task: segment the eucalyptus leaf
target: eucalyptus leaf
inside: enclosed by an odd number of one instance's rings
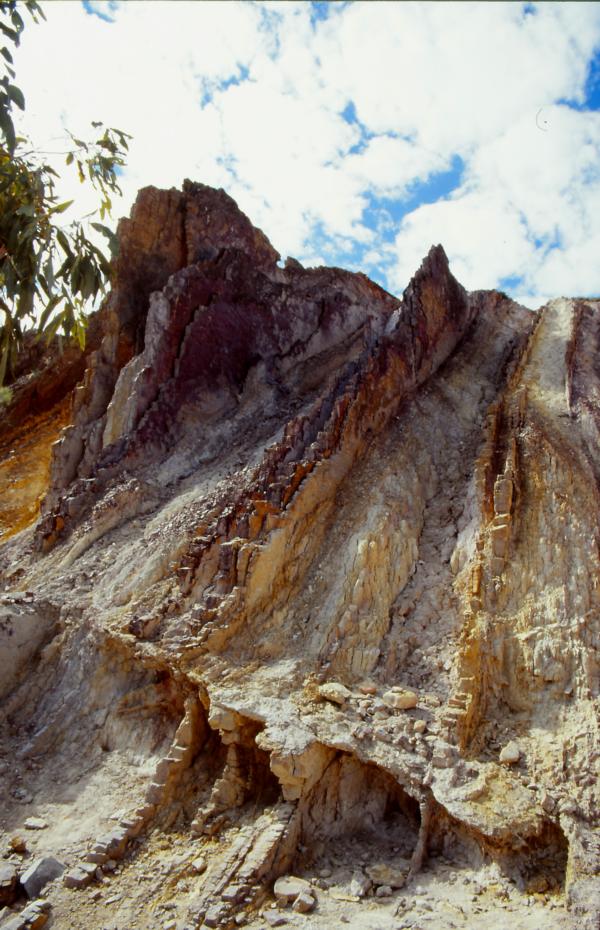
[[[61,213],[65,212],[73,203],[75,201],[71,200],[56,205],[52,207],[49,211],[50,214]]]
[[[22,110],[24,111],[25,107],[25,99],[23,94],[19,87],[14,86],[16,85],[9,84],[7,88],[7,92],[12,101]]]
[[[0,316],[0,385],[12,376],[14,360],[22,344],[24,329],[32,329],[49,340],[75,337],[82,346],[85,338],[86,303],[96,300],[110,279],[110,262],[102,250],[88,238],[87,220],[58,225],[59,218],[74,202],[59,200],[55,185],[60,176],[34,142],[16,134],[12,114],[14,106],[23,110],[27,102],[16,83],[11,44],[18,47],[28,13],[34,23],[45,19],[43,8],[34,0],[0,0],[0,33],[5,36],[5,45],[0,50],[0,310],[4,311]],[[119,129],[106,128],[102,122],[94,121],[95,140],[67,133],[75,149],[66,153],[65,164],[75,166],[81,183],[92,184],[98,196],[98,211],[102,220],[111,212],[110,194],[120,191],[116,170],[124,165],[130,136]],[[91,223],[91,228],[105,237],[111,256],[116,253],[117,241],[113,231],[102,223]]]

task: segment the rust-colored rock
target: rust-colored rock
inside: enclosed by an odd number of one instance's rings
[[[100,329],[98,315],[93,315],[89,323],[86,347],[82,350],[74,341],[61,349],[57,341],[49,348],[41,341],[29,339],[19,359],[13,380],[9,386],[10,398],[0,409],[0,487],[4,489],[0,501],[0,541],[27,527],[38,518],[40,504],[48,491],[53,444],[59,440],[62,431],[71,421],[73,391],[85,372],[87,360],[98,343]]]

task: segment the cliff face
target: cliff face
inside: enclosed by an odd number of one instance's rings
[[[3,496],[7,539],[1,549],[0,655],[5,806],[0,825],[9,838],[33,812],[49,824],[27,843],[33,853],[54,853],[68,870],[46,888],[59,926],[148,926],[160,917],[165,927],[275,925],[278,919],[314,926],[421,926],[497,926],[505,911],[522,927],[598,927],[598,825],[598,654],[599,302],[558,299],[534,314],[495,291],[468,293],[452,277],[442,247],[433,247],[400,301],[360,274],[285,262],[224,192],[187,182],[182,192],[145,189],[119,231],[121,246],[114,284],[78,386],[58,375],[45,408],[30,395],[31,422],[15,427],[15,406],[5,419],[0,466],[26,485],[28,461],[46,461],[33,492],[9,486]],[[291,870],[309,879],[304,917],[267,907],[273,879]],[[40,518],[27,529],[37,498],[45,489]]]

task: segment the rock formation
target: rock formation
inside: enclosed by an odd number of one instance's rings
[[[224,192],[186,181],[183,191],[144,189],[120,231],[113,292],[95,319],[90,347],[18,380],[0,431],[1,505],[0,594],[0,826],[6,873],[0,871],[0,927],[42,927],[50,913],[59,928],[310,927],[458,927],[597,928],[600,917],[598,771],[599,648],[600,301],[558,299],[534,313],[495,291],[466,292],[452,276],[442,246],[433,247],[400,300],[359,274],[280,261],[278,254]],[[30,873],[41,900],[25,905]]]

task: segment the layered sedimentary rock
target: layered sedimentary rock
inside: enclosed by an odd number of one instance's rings
[[[534,313],[494,291],[467,293],[452,276],[442,247],[433,247],[400,300],[360,274],[285,262],[224,192],[187,182],[182,192],[145,189],[119,231],[121,246],[112,293],[99,316],[99,333],[81,384],[61,396],[66,426],[56,444],[34,424],[13,445],[16,474],[32,435],[52,461],[40,517],[1,548],[0,660],[7,669],[2,705],[7,837],[28,811],[19,790],[50,824],[67,809],[68,831],[53,823],[35,848],[56,855],[68,868],[50,895],[63,926],[101,925],[116,913],[94,882],[112,882],[120,925],[146,927],[161,907],[176,927],[251,925],[297,919],[267,907],[275,878],[295,870],[313,883],[275,886],[275,903],[293,902],[307,926],[411,926],[428,906],[437,927],[468,926],[511,909],[526,927],[597,927],[600,854],[598,823],[598,474],[598,301],[558,299]],[[485,877],[485,889],[456,898],[451,868]],[[155,880],[149,874],[166,859],[172,865]]]
[[[101,332],[96,314],[91,319],[88,334],[87,352],[74,343],[61,352],[57,343],[49,347],[42,341],[31,339],[22,354],[21,365],[16,369],[14,382],[8,389],[10,402],[0,404],[0,486],[3,490],[0,501],[0,540],[14,534],[37,519],[40,502],[47,494],[52,454],[52,444],[59,439],[62,430],[70,421],[74,388],[85,372],[87,359]]]

